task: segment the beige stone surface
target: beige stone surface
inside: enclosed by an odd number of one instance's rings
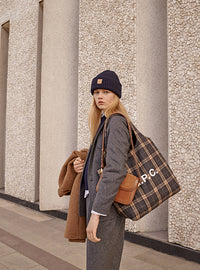
[[[36,76],[37,54],[38,15],[38,1],[28,1],[23,0],[19,1],[1,1],[0,6],[1,13],[0,24],[10,21],[8,61],[7,93],[6,116],[6,142],[5,165],[5,191],[9,194],[30,201],[35,201],[37,196],[35,188],[35,176],[38,169],[38,164],[35,158],[36,154],[36,116]]]
[[[136,1],[113,1],[115,0],[105,1],[81,0],[80,2],[79,23],[79,90],[78,123],[78,148],[88,147],[89,142],[88,119],[88,114],[92,99],[90,92],[91,81],[96,75],[104,70],[109,69],[113,70],[118,74],[122,84],[122,101],[134,122],[136,118],[136,35],[136,29],[135,25],[136,13]]]
[[[196,0],[192,1],[172,1],[168,0],[168,41],[169,95],[169,161],[182,187],[182,191],[169,201],[169,241],[179,243],[185,246],[195,249],[200,249],[200,189],[199,181],[200,177],[200,167],[199,156],[200,152],[199,145],[200,133],[199,124],[200,116],[199,112],[200,98],[200,78],[199,74],[200,64],[200,52],[199,45],[200,37],[199,33],[200,25],[200,2]]]

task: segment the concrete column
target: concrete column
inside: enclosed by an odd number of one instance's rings
[[[153,140],[163,154],[165,158],[167,158],[168,146],[168,103],[167,52],[167,1],[163,0],[137,0],[137,23],[136,27],[137,35],[137,49],[136,58],[137,80],[137,126],[142,132]],[[165,203],[138,222],[136,222],[136,230],[143,231],[154,231],[167,229],[167,216],[168,214],[167,203]]]
[[[6,125],[5,182],[5,193],[29,201],[33,202],[37,201],[36,181],[38,168],[38,163],[36,160],[38,156],[36,143],[37,139],[37,121],[36,116],[37,110],[36,99],[38,98],[36,88],[37,78],[36,74],[37,66],[37,49],[38,27],[38,1],[32,1],[28,6],[26,1],[12,1],[12,6],[7,0],[3,6],[3,14],[11,21],[10,25],[9,40],[8,65],[6,108]]]
[[[41,125],[40,158],[40,210],[53,209],[66,209],[68,206],[68,199],[64,198],[59,198],[57,194],[59,173],[63,164],[71,153],[77,146],[77,120],[78,72],[78,28],[79,0],[59,1],[49,0],[44,2],[43,27],[42,72],[41,87]]]
[[[178,1],[168,0],[168,56],[169,112],[169,158],[170,164],[182,188],[181,192],[174,196],[169,201],[169,241],[175,243],[200,251],[200,187],[199,183],[200,173],[200,160],[199,156],[200,150],[199,144],[200,136],[200,85],[199,81],[200,75],[199,71],[200,69],[199,31],[200,27],[200,1]]]
[[[6,103],[7,83],[7,78],[8,58],[8,51],[9,31],[9,22],[2,26],[1,29],[1,34],[0,38],[1,42],[0,53],[0,188],[4,188],[4,184],[5,164],[5,132],[6,112]]]

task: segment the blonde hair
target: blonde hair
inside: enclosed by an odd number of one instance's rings
[[[89,127],[91,138],[91,143],[97,131],[98,127],[100,123],[101,117],[101,111],[96,105],[94,98],[93,97],[93,101],[89,114]],[[114,113],[120,113],[124,115],[130,122],[130,119],[126,110],[122,103],[117,95],[114,95],[114,98],[112,102],[109,107],[108,107],[104,113],[106,117],[107,118],[108,118]]]

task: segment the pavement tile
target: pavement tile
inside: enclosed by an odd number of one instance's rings
[[[28,258],[37,263],[49,269],[50,270],[54,270],[58,268],[60,270],[67,270],[65,269],[74,270],[78,270],[78,268],[73,266],[73,264],[69,264],[66,260],[60,259],[56,256],[47,252],[46,251],[31,244],[26,241],[22,240],[22,239],[11,234],[0,228],[0,238],[3,243],[9,246],[14,249],[17,253],[18,254],[23,254],[24,257]],[[28,269],[28,265],[24,267],[22,264],[22,269]],[[1,257],[1,262],[4,260],[5,256]]]
[[[148,252],[149,250],[149,248],[136,244],[130,243],[132,242],[124,241],[124,246],[123,255],[126,257],[135,257],[144,253],[144,252]]]
[[[0,258],[0,262],[4,267],[8,267],[4,269],[15,270],[27,270],[31,268],[32,267],[37,266],[37,263],[36,263],[28,258],[16,252],[5,256],[1,256]]]
[[[31,219],[36,221],[40,222],[48,220],[51,220],[52,218],[51,216],[45,215],[43,213],[32,210],[20,205],[17,205],[11,202],[12,203],[2,204],[2,200],[0,200],[0,206],[5,208],[11,211],[20,215]]]
[[[38,265],[38,266],[32,268],[32,267],[27,270],[48,270],[48,269],[42,266]]]
[[[149,250],[149,251],[135,257],[137,259],[155,266],[155,267],[159,267],[164,270],[200,270],[200,265],[196,263],[187,261],[185,259],[174,256],[170,256],[170,255],[158,252],[153,250]]]
[[[0,229],[11,234],[9,239],[2,239],[2,242],[7,243],[10,247],[0,243],[0,270],[9,269],[13,270],[17,269],[24,270],[43,270],[48,269],[47,265],[43,264],[36,258],[31,257],[29,258],[24,256],[26,252],[18,254],[14,236],[15,236],[26,242],[25,245],[32,245],[36,248],[41,249],[41,251],[45,251],[47,256],[56,256],[56,258],[73,265],[73,266],[83,270],[85,269],[86,245],[85,243],[73,243],[64,238],[64,232],[66,224],[65,220],[60,219],[49,216],[44,213],[40,212],[0,199]],[[120,270],[180,270],[200,270],[200,265],[180,258],[155,251],[155,250],[125,241],[121,265]],[[16,248],[16,250],[9,247]],[[6,238],[6,232],[4,236]]]
[[[0,260],[1,262],[1,257],[7,255],[11,254],[15,252],[16,251],[6,245],[0,242]]]
[[[163,270],[163,268],[151,264],[134,258],[130,258],[127,260],[123,255],[122,260],[120,270],[142,270],[140,269],[145,270]]]
[[[4,265],[0,262],[0,269],[3,270],[8,270],[9,268],[8,267]]]

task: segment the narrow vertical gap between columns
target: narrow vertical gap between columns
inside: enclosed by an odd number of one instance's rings
[[[41,76],[42,56],[42,47],[43,27],[43,0],[39,2],[38,17],[38,36],[37,43],[38,41],[37,48],[37,65],[36,86],[36,143],[35,148],[36,146],[35,157],[35,167],[36,165],[35,172],[35,201],[39,201],[39,181],[40,161],[40,130],[41,100]]]
[[[9,21],[7,22],[1,26],[1,36],[0,57],[0,189],[4,189],[5,185],[5,146],[6,126],[6,106],[7,86],[8,62],[8,57],[9,39],[9,35],[10,25]]]

